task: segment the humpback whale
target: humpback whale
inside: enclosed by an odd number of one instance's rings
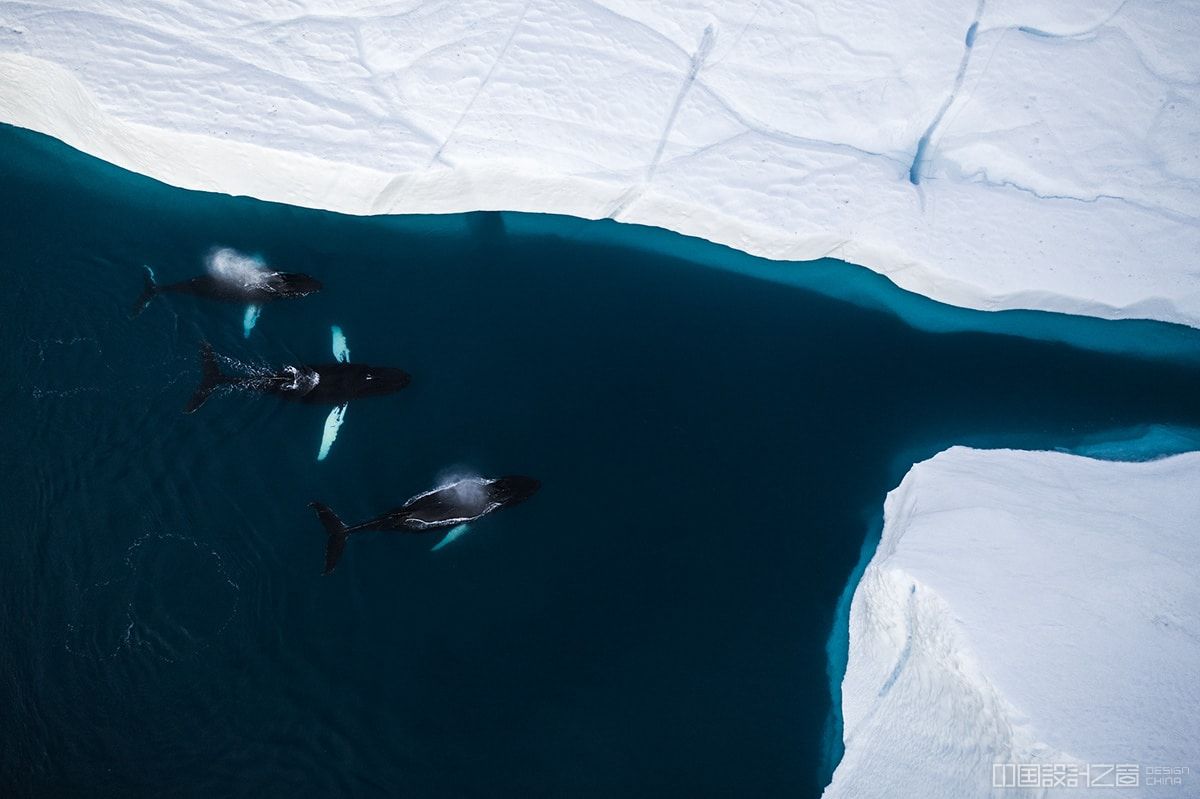
[[[248,337],[257,320],[262,304],[276,300],[301,297],[320,291],[323,284],[306,274],[272,271],[256,259],[247,257],[228,249],[220,249],[211,254],[208,259],[209,273],[171,284],[157,284],[152,269],[145,267],[143,291],[132,308],[131,316],[135,317],[141,313],[153,298],[161,294],[178,293],[245,305],[246,309],[243,321],[244,336]]]
[[[359,524],[347,525],[326,505],[314,501],[309,504],[316,512],[328,536],[326,548],[324,574],[329,574],[336,566],[343,552],[349,534],[365,530],[422,533],[448,528],[452,528],[438,548],[462,534],[468,524],[493,511],[521,503],[533,495],[541,487],[538,479],[522,476],[506,476],[497,478],[470,477],[415,495],[398,508]]]
[[[193,413],[203,405],[215,390],[222,387],[238,388],[278,396],[284,399],[309,404],[335,405],[326,420],[318,460],[324,460],[328,454],[344,418],[348,404],[352,399],[396,393],[410,384],[410,375],[401,369],[350,363],[345,336],[339,327],[333,325],[332,330],[335,363],[284,366],[282,371],[255,375],[227,375],[221,371],[216,355],[208,341],[200,344],[201,382],[184,409],[184,413]]]

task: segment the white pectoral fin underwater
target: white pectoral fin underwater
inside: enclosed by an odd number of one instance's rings
[[[340,363],[350,363],[350,352],[347,340],[341,328],[336,325],[331,326],[332,342],[332,349],[335,359]]]
[[[343,423],[348,403],[344,403],[331,411],[327,417],[324,426],[317,460],[322,461],[327,458],[340,428]],[[333,355],[338,363],[348,364],[350,360],[350,353],[346,337],[338,325],[331,326]]]
[[[337,437],[340,428],[344,421],[345,414],[349,403],[340,405],[332,410],[327,417],[324,425],[320,447],[317,457],[318,462],[326,459]]]
[[[438,551],[458,538],[467,533],[470,529],[469,523],[463,523],[451,528],[444,538],[432,547],[430,551]]]
[[[243,337],[248,339],[256,324],[261,313],[262,307],[258,305],[251,304],[246,307],[243,318]]]

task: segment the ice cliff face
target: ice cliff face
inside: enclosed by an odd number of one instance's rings
[[[849,665],[843,686],[846,753],[826,794],[828,798],[1042,796],[1041,776],[1075,773],[1076,788],[1059,786],[1048,795],[1087,796],[1085,767],[1113,766],[1113,772],[1091,769],[1094,785],[1114,785],[1117,765],[1137,767],[1138,786],[1113,788],[1116,796],[1185,796],[1200,790],[1200,692],[1195,675],[1200,659],[1200,570],[1195,556],[1200,529],[1200,452],[1144,463],[1101,462],[1063,454],[951,449],[915,466],[886,500],[883,540],[856,591],[851,608]],[[1147,768],[1190,767],[1181,785],[1155,785]],[[1036,787],[1023,789],[1017,781],[1017,766],[1036,770]]]
[[[32,3],[0,1],[0,120],[48,132],[87,152],[175,184],[356,213],[514,209],[606,217],[667,227],[775,258],[841,257],[883,272],[902,286],[947,302],[978,308],[1043,308],[1110,317],[1146,317],[1200,325],[1200,147],[1200,2],[1033,2],[1026,0],[940,0],[931,3],[632,0],[477,0],[473,2],[334,2],[327,0],[175,4],[166,0],[85,0]]]

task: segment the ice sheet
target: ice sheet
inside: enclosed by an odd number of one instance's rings
[[[477,0],[471,3],[285,1],[178,5],[161,0],[54,0],[46,3],[0,2],[0,119],[55,135],[75,147],[169,183],[360,214],[508,209],[605,217],[662,226],[780,260],[837,256],[887,274],[897,284],[940,300],[972,308],[1040,308],[1109,317],[1143,317],[1200,325],[1200,147],[1200,2],[1031,3],[1026,0],[940,0],[931,3],[738,1],[641,3],[634,0]]]

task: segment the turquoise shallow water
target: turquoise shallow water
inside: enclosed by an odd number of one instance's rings
[[[6,795],[817,796],[827,776],[834,615],[887,493],[911,462],[953,444],[1073,449],[1122,458],[1187,447],[1200,423],[1200,333],[1163,324],[1101,322],[1037,313],[984,314],[953,309],[901,292],[874,274],[842,263],[776,264],[662,231],[553,217],[488,213],[442,217],[357,218],[169,188],[97,162],[44,137],[5,127],[0,130],[0,276],[0,417],[6,420],[0,538],[0,778]],[[315,461],[326,410],[244,393],[220,394],[193,416],[179,413],[199,379],[198,341],[249,365],[329,361],[332,324],[344,328],[354,360],[403,367],[414,379],[400,395],[353,402],[328,461]],[[321,578],[323,535],[305,503],[320,498],[354,521],[388,509],[452,472],[532,474],[543,487],[527,504],[489,517],[444,550],[430,552],[440,536],[365,535],[354,539],[335,574]],[[321,294],[267,307],[249,339],[242,339],[242,308],[185,297],[157,298],[140,318],[127,318],[146,263],[165,281],[199,275],[206,252],[219,245],[259,254],[273,266],[321,278]]]

